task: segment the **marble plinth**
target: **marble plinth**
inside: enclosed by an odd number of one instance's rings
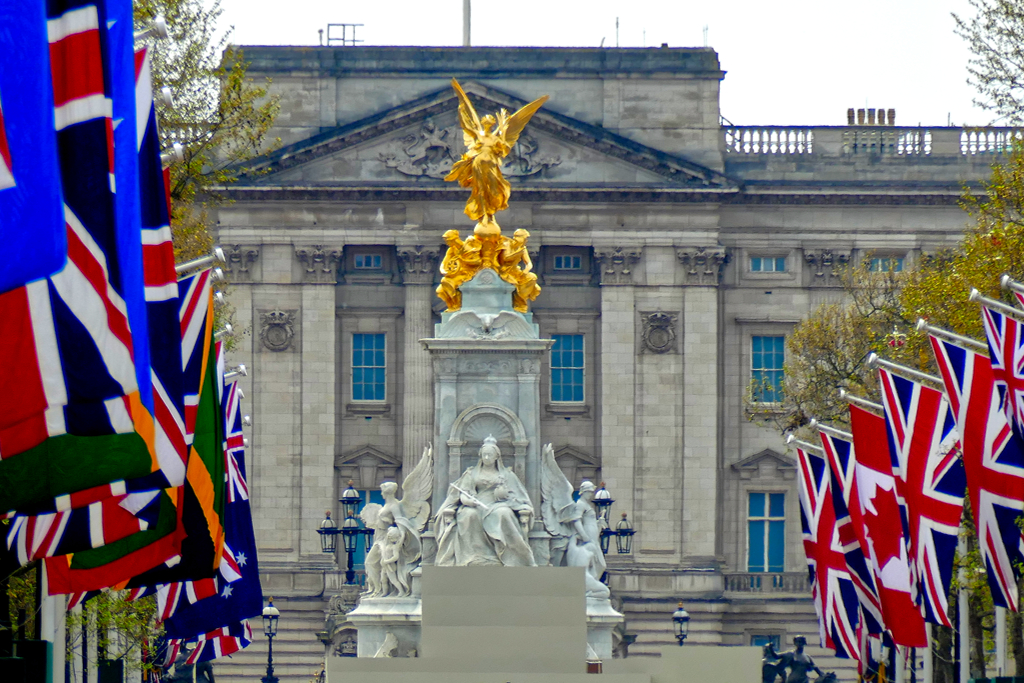
[[[356,627],[358,634],[357,657],[374,657],[390,631],[397,638],[398,646],[394,656],[399,657],[417,656],[420,645],[420,639],[422,615],[422,603],[420,597],[389,597],[377,598],[363,597],[356,608],[347,614],[347,620]]]
[[[624,620],[624,616],[613,608],[608,598],[587,598],[586,603],[587,637],[588,644],[601,660],[612,660],[613,650],[612,630]]]

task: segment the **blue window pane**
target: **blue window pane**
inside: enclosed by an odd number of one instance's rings
[[[353,381],[353,400],[356,401],[365,400],[363,393],[363,389],[364,385],[360,383],[358,384]]]
[[[361,333],[353,335],[352,368],[352,396],[355,401],[383,401],[386,397],[386,377],[385,334],[381,333],[368,334]]]
[[[385,379],[385,368],[375,368],[374,373],[374,381],[382,387],[384,383]]]
[[[764,521],[748,521],[748,527],[749,550],[748,557],[748,571],[753,572],[765,572]]]
[[[353,350],[361,350],[364,338],[367,335],[355,334],[353,337]]]
[[[374,365],[381,367],[383,367],[385,363],[384,352],[383,350],[378,350],[374,352]]]
[[[778,272],[783,272],[786,270],[785,261],[786,261],[785,257],[780,257],[775,259],[775,270]]]
[[[774,517],[785,517],[785,507],[784,503],[785,497],[785,493],[773,493],[769,495],[769,516]]]
[[[757,272],[762,270],[762,259],[759,257],[751,257],[751,271]]]
[[[551,354],[551,400],[580,402],[584,400],[584,381],[585,361],[583,351],[584,342],[583,335],[553,335],[553,344]]]
[[[780,572],[784,570],[784,521],[778,520],[773,520],[768,522],[768,551],[767,555],[768,571],[773,572]]]
[[[765,493],[750,492],[748,500],[748,517],[763,517],[765,509]]]

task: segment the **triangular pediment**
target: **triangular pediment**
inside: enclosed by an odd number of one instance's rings
[[[402,466],[402,460],[371,445],[363,445],[335,457],[335,467],[342,489],[350,480],[355,488],[361,490],[378,488],[383,481],[398,481],[398,476]]]
[[[240,184],[276,187],[365,185],[380,187],[431,187],[461,191],[452,183],[443,183],[443,177],[464,150],[463,136],[457,122],[458,101],[450,88],[444,88],[402,105],[352,123],[337,127],[254,160],[254,172],[242,178]],[[720,173],[676,155],[664,153],[588,123],[542,108],[534,117],[519,142],[505,162],[504,173],[521,189],[537,188],[624,187],[691,189],[699,191],[734,189],[735,183]],[[504,108],[513,112],[527,102],[476,82],[466,82],[464,88],[480,114]]]
[[[771,449],[765,449],[731,465],[732,469],[740,473],[742,478],[752,478],[770,476],[772,472],[785,479],[789,479],[795,476],[796,464],[794,460]]]

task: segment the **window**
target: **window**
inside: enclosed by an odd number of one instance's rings
[[[771,643],[777,651],[780,647],[781,643],[780,642],[781,638],[779,634],[750,634],[750,645],[755,646],[762,647]]]
[[[871,258],[869,264],[869,272],[902,272],[904,259],[901,257],[884,257],[882,258]]]
[[[551,350],[551,402],[582,402],[584,398],[584,342],[582,334],[556,334],[552,336],[554,344]]]
[[[751,272],[786,272],[786,257],[750,257],[750,268]]]
[[[358,270],[379,270],[382,266],[382,258],[380,253],[356,253],[354,256],[354,268]]]
[[[582,263],[580,255],[556,255],[554,258],[554,271],[580,271],[582,268]]]
[[[783,401],[784,357],[784,336],[752,336],[752,368],[751,385],[753,401],[761,403],[774,403]]]
[[[748,572],[784,572],[785,514],[785,493],[750,492],[748,500]]]
[[[385,333],[366,334],[358,333],[352,335],[353,342],[352,351],[352,401],[385,401],[385,373],[386,369],[385,350]]]

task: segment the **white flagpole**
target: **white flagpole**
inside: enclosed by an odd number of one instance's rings
[[[1001,677],[1006,675],[1006,653],[1007,643],[1006,620],[1006,609],[1001,607],[995,607],[995,635],[996,657],[996,675]]]
[[[463,47],[471,47],[471,0],[463,0]]]
[[[894,648],[895,652],[894,662],[895,666],[895,670],[893,678],[894,683],[905,683],[905,662],[904,655],[906,648],[898,646]]]
[[[40,607],[40,631],[42,640],[50,643],[50,667],[47,683],[64,683],[65,663],[66,613],[64,596],[48,596],[47,578],[44,563],[40,563],[40,570],[42,584],[40,592],[42,603]]]
[[[958,604],[959,658],[960,664],[959,683],[968,683],[970,676],[970,633],[968,619],[968,596],[966,587],[964,585],[965,571],[962,567],[958,573],[960,586],[958,592]],[[967,551],[966,540],[961,536],[958,542],[958,551],[961,558],[965,558]]]
[[[933,679],[933,666],[932,643],[932,624],[926,622],[926,632],[927,646],[922,651],[922,666],[923,680],[918,683],[932,683]]]

